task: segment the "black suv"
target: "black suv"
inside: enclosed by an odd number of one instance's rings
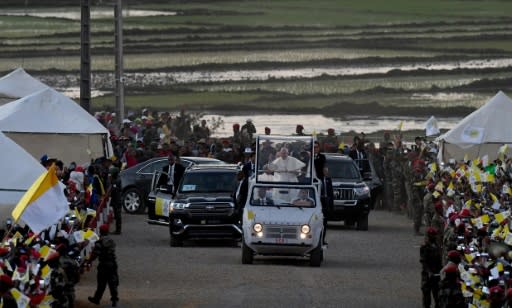
[[[140,163],[127,169],[123,170],[120,174],[122,194],[122,204],[125,212],[132,214],[145,212],[147,203],[146,199],[151,190],[151,183],[154,172],[162,170],[168,163],[168,157],[156,157]],[[194,157],[180,157],[180,163],[185,167],[198,164],[222,164],[223,162],[217,159],[212,158]]]
[[[358,165],[350,157],[338,154],[325,153],[326,159],[326,166],[328,169],[328,174],[332,179],[333,185],[334,207],[328,210],[326,215],[328,220],[333,221],[344,221],[346,226],[352,226],[357,223],[357,230],[368,230],[368,217],[371,206],[371,198],[370,189],[361,175]]]
[[[238,185],[237,176],[240,170],[239,166],[228,164],[222,165],[193,165],[187,168],[180,183],[175,198],[164,192],[157,192],[154,205],[154,210],[149,215],[153,215],[157,218],[162,215],[168,215],[168,222],[170,234],[170,246],[181,246],[184,240],[190,239],[228,238],[237,240],[241,237],[240,216],[235,206],[234,194]],[[155,223],[150,216],[149,223]]]

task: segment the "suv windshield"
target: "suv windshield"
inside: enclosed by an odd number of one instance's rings
[[[328,167],[328,173],[331,178],[346,179],[355,180],[359,180],[361,176],[360,172],[356,166],[354,165],[353,161],[345,160],[336,160],[328,160],[326,163]]]
[[[181,193],[214,193],[233,192],[237,187],[236,171],[215,172],[207,171],[205,172],[193,172],[185,173],[179,191]]]
[[[257,206],[273,206],[304,207],[316,207],[315,191],[311,188],[303,188],[277,187],[259,186],[255,188],[254,186],[251,200],[251,204]]]

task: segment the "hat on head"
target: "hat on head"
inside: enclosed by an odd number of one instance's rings
[[[328,134],[334,134],[335,130],[332,128],[330,128],[327,130]]]
[[[229,145],[229,143],[230,143],[228,139],[223,139],[222,142],[223,145]]]
[[[442,202],[439,201],[434,204],[435,210],[439,210],[438,211],[443,209],[443,205]]]
[[[436,228],[432,227],[428,227],[426,231],[428,232],[426,232],[428,236],[436,236],[438,234],[438,230]]]
[[[102,224],[99,229],[100,230],[100,234],[103,235],[104,235],[108,234],[109,230],[109,225],[107,224]]]
[[[245,121],[249,123],[250,122],[252,122],[252,120],[253,119],[249,118]]]
[[[9,248],[5,247],[0,247],[0,256],[4,256],[8,254],[10,252]]]
[[[504,295],[504,290],[501,286],[497,285],[492,287],[489,289],[489,292],[492,298],[493,297],[500,296],[500,297]]]
[[[268,127],[265,127],[265,132],[266,132],[270,133],[271,131],[272,130]]]
[[[233,128],[240,128],[240,125],[238,123],[234,123],[233,126]]]
[[[254,153],[254,152],[251,147],[246,147],[244,150],[243,154],[250,154]]]
[[[453,263],[448,263],[442,270],[443,272],[448,273],[456,273],[458,270],[457,266]]]
[[[304,129],[303,125],[299,124],[296,126],[296,130],[300,130]]]
[[[465,208],[463,209],[459,212],[459,216],[464,218],[471,217],[471,213],[470,213],[469,209]]]
[[[3,274],[4,275],[0,275],[0,283],[1,283],[7,287],[12,287],[13,285],[13,283],[11,277],[9,275]]]
[[[447,255],[447,256],[449,259],[453,259],[460,258],[461,257],[460,253],[456,250],[450,250]]]

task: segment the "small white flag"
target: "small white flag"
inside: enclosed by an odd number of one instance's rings
[[[438,127],[437,119],[433,116],[431,116],[426,122],[425,124],[426,136],[430,136],[437,135],[441,132],[440,131]]]

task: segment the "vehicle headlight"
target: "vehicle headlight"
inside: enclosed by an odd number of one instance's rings
[[[305,224],[306,225],[302,225],[301,228],[301,232],[304,234],[308,234],[310,231],[311,230],[309,225]]]
[[[368,186],[367,185],[363,185],[365,186],[355,187],[354,190],[355,194],[359,196],[369,195],[370,194],[370,190]]]
[[[182,202],[172,202],[171,205],[171,209],[183,209],[187,207],[187,204]]]
[[[253,225],[253,230],[257,233],[262,232],[263,228],[261,224],[259,223],[257,223]]]

